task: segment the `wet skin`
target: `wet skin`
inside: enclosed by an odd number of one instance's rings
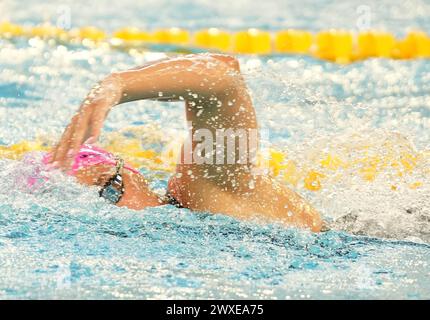
[[[112,107],[127,102],[146,99],[152,99],[168,101],[184,101],[186,117],[191,125],[191,134],[204,130],[216,136],[217,129],[242,129],[247,132],[259,130],[254,108],[237,60],[231,56],[208,54],[203,54],[154,61],[138,68],[112,74],[102,81],[92,90],[67,128],[54,151],[53,164],[64,169],[69,168],[74,155],[84,142],[95,142],[99,136],[105,118]],[[176,167],[176,173],[170,178],[167,191],[185,207],[192,210],[226,214],[241,219],[255,218],[281,222],[287,225],[308,228],[314,231],[320,231],[322,223],[319,213],[295,192],[276,182],[264,174],[255,174],[254,162],[249,159],[231,164],[207,164],[185,161],[199,145],[199,141],[191,139],[182,146],[181,158]],[[138,174],[127,171],[124,178],[126,192],[118,205],[136,209],[163,204],[148,188],[144,178]],[[76,176],[81,183],[102,185],[101,177],[112,175],[112,168],[97,166],[91,170],[82,171]],[[238,147],[233,149],[236,159],[240,157]]]

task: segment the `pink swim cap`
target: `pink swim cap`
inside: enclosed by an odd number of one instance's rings
[[[117,161],[114,155],[107,151],[93,145],[85,144],[81,146],[79,151],[75,157],[74,162],[71,169],[68,173],[70,175],[75,175],[80,169],[100,164],[107,164],[115,166]],[[46,154],[42,160],[44,164],[48,164],[51,158],[51,154]],[[129,170],[134,173],[139,173],[136,169],[126,164],[125,164],[124,168]]]
[[[75,157],[71,170],[66,174],[75,175],[80,169],[100,164],[107,164],[114,167],[117,161],[114,155],[100,148],[93,145],[86,144],[81,146],[80,150]],[[25,163],[33,167],[31,175],[27,175],[26,184],[29,189],[33,191],[39,189],[45,182],[49,180],[48,175],[44,174],[45,169],[36,163],[38,162],[30,156],[24,159]],[[42,164],[46,165],[50,162],[52,155],[51,153],[46,153],[42,159]],[[129,165],[125,164],[124,168],[134,173],[139,173],[138,171]]]

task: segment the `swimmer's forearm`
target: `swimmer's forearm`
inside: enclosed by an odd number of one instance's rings
[[[237,81],[237,77],[232,77],[232,69],[222,62],[207,57],[189,58],[184,57],[157,62],[141,68],[129,70],[112,74],[109,78],[114,79],[121,86],[122,94],[117,104],[138,100],[148,99],[177,100],[186,100],[216,95],[221,92],[225,92],[226,88],[231,87],[233,81]]]

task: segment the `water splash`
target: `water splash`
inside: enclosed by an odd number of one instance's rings
[[[284,181],[311,200],[320,209],[335,231],[316,235],[298,230],[238,221],[222,215],[197,214],[167,206],[137,212],[108,205],[97,197],[97,190],[76,184],[72,178],[56,173],[49,179],[49,183],[30,192],[23,181],[37,169],[37,165],[17,160],[0,159],[0,298],[251,298],[429,298],[429,247],[419,242],[428,242],[428,163],[424,159],[430,141],[429,84],[430,64],[427,60],[404,61],[371,60],[343,67],[306,58],[293,56],[266,58],[240,57],[241,65],[253,96],[261,126],[269,132],[270,143],[289,160],[296,160],[299,172],[309,173],[308,169],[324,174],[319,191],[306,190],[303,177],[297,185]],[[11,43],[0,40],[0,144],[7,145],[24,141],[35,141],[40,135],[52,146],[90,87],[108,73],[140,65],[151,58],[151,54],[131,54],[89,48],[58,46],[33,39],[29,41]],[[355,1],[342,4],[305,2],[299,7],[281,1],[286,10],[278,10],[278,6],[264,4],[265,14],[256,17],[253,13],[259,4],[242,5],[220,2],[199,1],[194,10],[178,10],[186,5],[168,6],[162,1],[155,1],[143,19],[134,2],[123,6],[131,15],[118,15],[116,6],[95,5],[98,10],[80,10],[87,5],[76,0],[71,5],[76,26],[96,23],[105,30],[105,22],[113,29],[130,23],[142,28],[164,26],[173,23],[190,29],[218,25],[277,27],[302,27],[306,29],[331,27],[351,29],[355,27],[354,10],[347,9],[362,4]],[[181,104],[141,102],[117,108],[110,114],[105,127],[107,143],[138,139],[138,144],[162,152],[172,136],[177,137],[183,130],[183,108]],[[401,1],[401,5],[372,4],[373,14],[381,27],[400,35],[409,26],[428,27],[423,1]],[[55,17],[52,5],[26,1],[27,10],[14,10],[19,2],[2,1],[1,13],[19,23],[37,23]],[[380,159],[373,173],[371,161],[365,173],[374,180],[363,180],[363,162],[333,170],[321,164],[328,152],[349,163],[363,156],[355,150],[365,142],[369,142],[369,156]],[[137,129],[137,135],[111,141],[108,135],[130,125],[150,128],[154,135],[143,136]],[[145,171],[163,186],[168,176],[158,169]],[[414,242],[390,241],[347,234],[365,234],[384,238],[407,239]],[[398,167],[381,167],[388,155],[399,163]],[[404,165],[401,161],[403,151],[413,156]],[[164,128],[168,122],[170,131],[163,136],[156,126]],[[414,10],[398,10],[413,3]],[[395,13],[408,12],[406,20]],[[333,18],[332,12],[348,11]],[[412,163],[414,169],[405,173],[405,168]],[[284,179],[285,173],[280,170],[278,179]],[[354,136],[350,131],[361,132],[361,137]],[[396,174],[399,167],[404,174],[400,177]],[[290,19],[273,19],[285,15]]]

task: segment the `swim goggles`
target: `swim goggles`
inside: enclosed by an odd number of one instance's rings
[[[104,198],[113,204],[117,204],[121,199],[124,193],[124,184],[122,174],[124,167],[124,160],[118,157],[116,159],[115,174],[103,187],[99,192],[100,197]]]

